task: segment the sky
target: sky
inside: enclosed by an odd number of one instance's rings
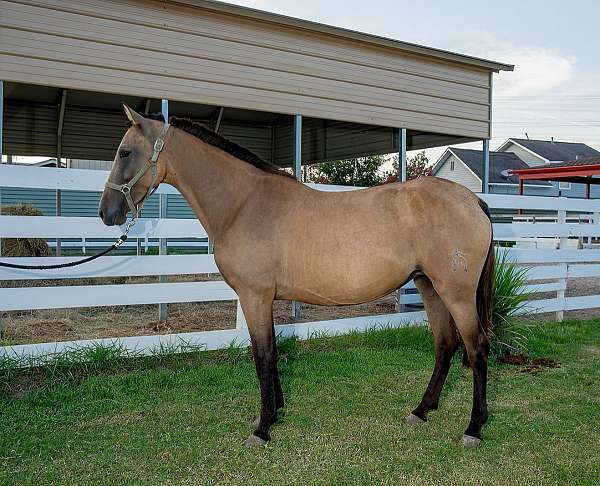
[[[600,1],[594,0],[519,0],[488,1],[484,0],[426,0],[416,1],[394,0],[302,0],[238,0],[228,2],[401,40],[513,64],[516,71],[494,75],[493,121],[491,146],[494,150],[509,137],[524,138],[527,131],[529,138],[584,142],[600,151],[600,8]],[[434,162],[444,149],[428,150],[429,159]]]

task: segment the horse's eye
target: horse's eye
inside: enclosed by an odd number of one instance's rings
[[[131,151],[129,150],[120,150],[119,155],[119,157],[123,159],[129,157],[129,156],[131,153]]]

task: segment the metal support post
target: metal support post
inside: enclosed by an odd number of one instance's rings
[[[159,194],[159,217],[162,219],[167,217],[167,194]],[[168,315],[168,305],[162,302],[159,306],[159,322],[166,322]],[[159,238],[159,255],[167,255],[167,238]],[[169,117],[169,109],[168,100],[163,99],[161,109],[165,121],[168,121]],[[160,283],[167,282],[167,276],[162,275],[158,277]]]
[[[57,168],[61,168],[62,164],[62,138],[67,96],[67,89],[62,89],[61,101],[59,107],[59,114],[57,132],[57,145],[56,164]],[[61,216],[62,212],[62,193],[60,189],[56,189],[56,194],[55,200],[56,208],[56,216]],[[61,240],[57,238],[56,241],[56,256],[61,256]]]
[[[399,179],[402,183],[407,181],[407,142],[406,138],[407,132],[405,128],[401,128],[398,132],[399,148]]]
[[[406,136],[407,132],[405,128],[400,128],[398,131],[398,143],[399,165],[399,181],[403,182],[407,182],[407,140]],[[406,292],[404,288],[399,288],[396,294],[396,300],[395,307],[397,312],[403,312],[405,308],[402,297]]]
[[[489,139],[483,139],[483,171],[482,192],[485,194],[489,193],[489,172],[490,158],[489,143]]]
[[[296,114],[294,120],[294,150],[293,167],[294,175],[297,180],[301,180],[302,150],[302,115]],[[292,317],[296,320],[301,318],[301,302],[292,301]]]

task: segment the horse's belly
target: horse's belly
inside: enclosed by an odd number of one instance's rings
[[[366,255],[358,253],[346,258],[338,253],[328,258],[316,258],[304,260],[304,264],[290,265],[291,269],[277,286],[277,297],[281,299],[297,300],[308,303],[323,305],[341,305],[362,303],[376,299],[383,296],[396,289],[407,280],[414,269],[412,262],[405,261],[391,250],[388,254],[376,255]]]

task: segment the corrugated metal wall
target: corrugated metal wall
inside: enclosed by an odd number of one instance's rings
[[[386,154],[397,150],[397,138],[394,134],[394,130],[390,128],[331,121],[309,118],[304,118],[303,122],[302,145],[302,160],[309,163],[320,161],[333,160],[379,154]],[[290,165],[292,161],[294,137],[292,120],[288,122],[275,127],[275,159],[279,165]]]
[[[113,159],[115,150],[119,145],[126,129],[122,113],[115,111],[103,110],[81,107],[75,107],[67,105],[64,121],[62,143],[62,152],[64,157],[96,160]],[[107,157],[107,149],[113,152]]]
[[[3,153],[8,154],[38,156],[56,156],[58,115],[57,106],[35,103],[26,103],[10,100],[6,100],[4,104],[4,133],[8,136],[3,136]]]
[[[126,129],[126,119],[121,109],[116,110],[100,110],[66,104],[62,142],[62,152],[63,158],[77,159],[72,168],[91,168],[90,161],[97,160],[112,160]],[[32,156],[56,156],[57,148],[58,114],[58,105],[54,105],[11,99],[5,99],[4,124],[4,153]],[[220,127],[220,134],[251,150],[267,161],[272,161],[272,126],[228,121],[224,121]],[[100,167],[94,163],[93,168],[107,169],[111,167]],[[198,121],[208,123],[207,119]]]
[[[484,139],[490,135],[490,69],[453,61],[437,59],[339,36],[307,31],[290,25],[277,25],[218,11],[218,4],[211,9],[140,0],[38,0],[25,3],[0,0],[0,35],[2,46],[0,57],[0,78],[8,81],[167,99],[288,114],[299,113],[310,117],[416,130]],[[77,144],[70,139],[79,124],[67,128],[65,143],[76,152]],[[104,158],[85,153],[87,158]]]

